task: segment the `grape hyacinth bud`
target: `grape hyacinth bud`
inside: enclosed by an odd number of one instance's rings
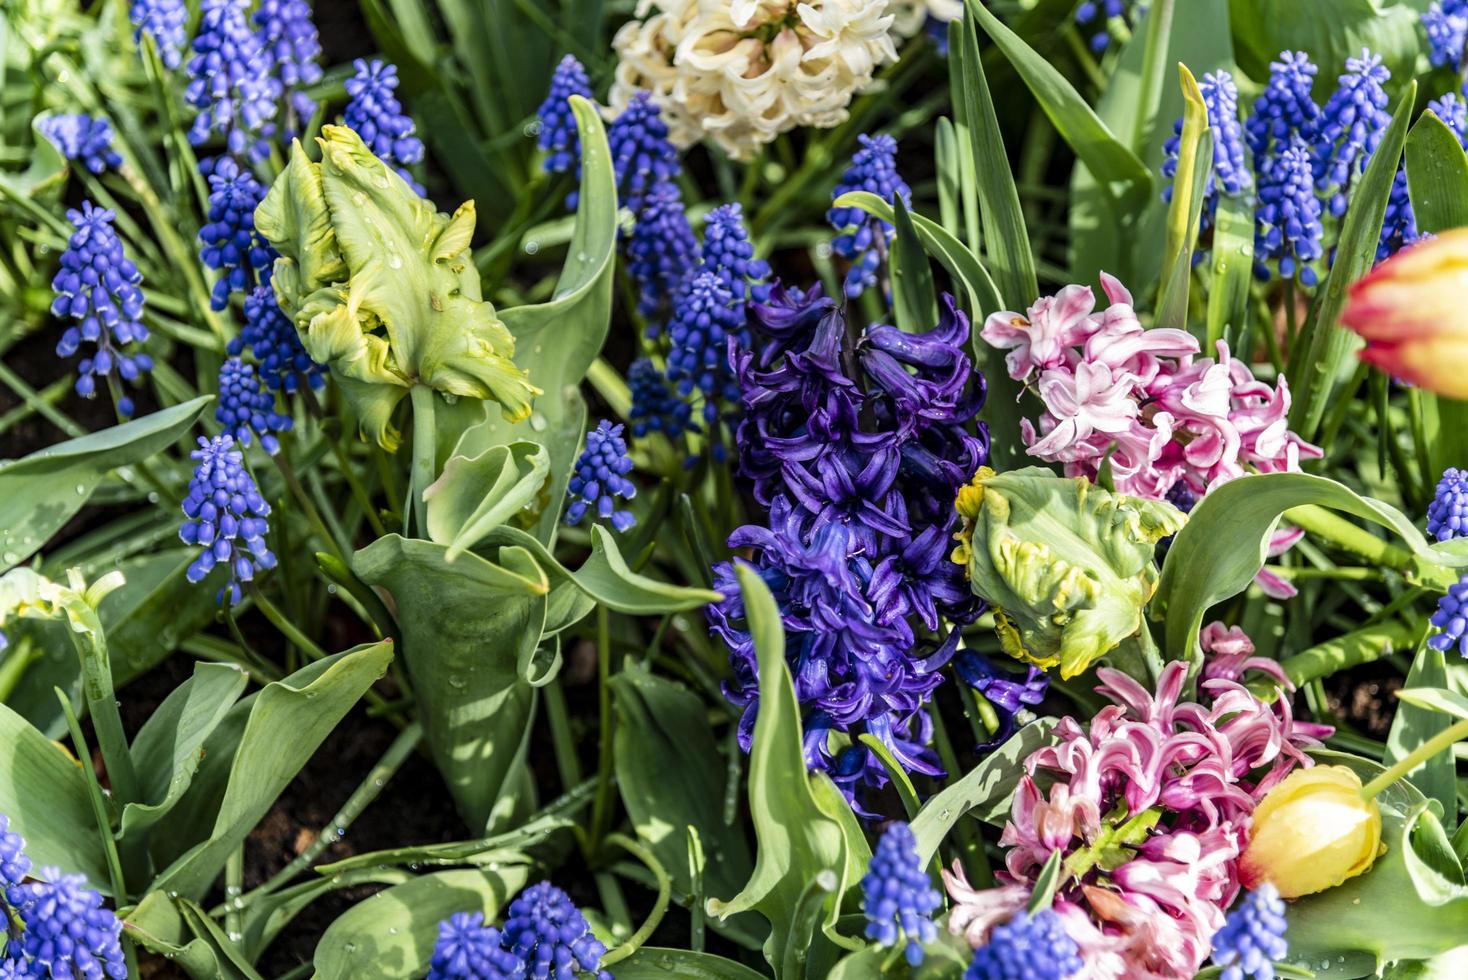
[[[483,912],[455,913],[439,924],[439,934],[433,954],[427,980],[511,980],[523,976],[523,962],[513,954],[501,948],[502,936],[496,926],[485,924]]]
[[[69,161],[82,163],[92,174],[99,174],[122,165],[122,157],[113,149],[111,126],[105,118],[94,118],[83,114],[47,116],[37,122],[37,128],[57,149]]]
[[[1363,171],[1370,156],[1375,150],[1391,117],[1386,107],[1389,101],[1383,86],[1390,78],[1390,71],[1383,66],[1381,57],[1363,48],[1359,56],[1346,60],[1346,72],[1339,77],[1339,85],[1326,104],[1321,114],[1318,140],[1315,149],[1316,186],[1322,193],[1329,194],[1329,213],[1337,218],[1344,215],[1353,177]]]
[[[1427,514],[1427,533],[1438,541],[1446,541],[1454,538],[1468,536],[1468,472],[1455,468],[1448,468],[1443,474],[1436,488],[1434,500],[1429,506]]]
[[[273,135],[280,81],[270,71],[270,60],[262,46],[261,38],[251,31],[247,22],[248,0],[202,0],[200,25],[193,41],[194,55],[188,63],[189,80],[185,95],[188,104],[199,110],[188,135],[191,145],[203,145],[213,133],[224,134],[229,155],[259,162],[269,155],[269,137]]]
[[[702,256],[704,266],[719,275],[736,299],[763,302],[768,298],[770,289],[766,282],[772,273],[768,262],[754,258],[754,249],[743,223],[741,204],[729,203],[715,208],[706,215]]]
[[[538,146],[544,153],[542,168],[547,173],[564,173],[570,171],[579,161],[579,138],[574,115],[567,100],[573,95],[579,95],[591,102],[593,96],[586,70],[573,55],[567,54],[553,72],[547,96],[536,112],[539,120]]]
[[[152,37],[161,62],[170,71],[177,69],[182,62],[182,51],[186,42],[186,27],[188,19],[188,11],[184,0],[133,0],[130,10],[130,19],[135,29],[134,40],[141,44],[144,33]]]
[[[627,106],[608,127],[607,135],[612,162],[617,178],[619,204],[637,214],[643,212],[644,200],[659,184],[672,181],[681,171],[677,153],[668,137],[668,130],[658,107],[644,90],[633,95]]]
[[[1314,286],[1319,279],[1311,263],[1322,256],[1321,203],[1315,194],[1310,151],[1305,141],[1297,134],[1290,134],[1289,144],[1279,156],[1268,163],[1271,179],[1262,183],[1259,191],[1260,205],[1257,216],[1255,270],[1259,279],[1266,280],[1270,277],[1269,260],[1275,260],[1280,277],[1287,279],[1297,278],[1303,285]]]
[[[1464,57],[1465,42],[1468,42],[1468,0],[1437,0],[1420,17],[1428,39],[1430,62],[1435,67],[1450,67],[1456,69],[1461,63]]]
[[[1212,180],[1207,184],[1199,227],[1205,229],[1211,226],[1220,194],[1239,195],[1252,183],[1245,152],[1242,126],[1239,119],[1237,104],[1238,92],[1232,75],[1225,70],[1206,74],[1199,85],[1207,113],[1209,126],[1213,139]],[[1180,117],[1174,123],[1174,135],[1164,143],[1165,159],[1161,169],[1162,176],[1171,182],[1175,180],[1183,121]],[[1165,201],[1172,201],[1173,186],[1170,182],[1162,193]]]
[[[917,859],[915,837],[907,823],[893,823],[883,834],[872,856],[867,874],[862,878],[863,910],[867,920],[865,935],[884,948],[895,947],[901,937],[907,939],[905,957],[910,966],[918,966],[924,959],[922,944],[936,941],[937,930],[931,915],[942,906],[942,897]]]
[[[323,366],[312,360],[306,351],[294,326],[281,309],[270,285],[263,282],[246,296],[244,307],[245,324],[238,336],[229,342],[226,352],[236,357],[248,349],[258,363],[258,372],[271,391],[283,390],[288,394],[295,394],[303,379],[312,389],[321,389],[326,381]]]
[[[965,980],[1064,980],[1079,973],[1083,968],[1077,944],[1065,931],[1059,915],[1051,909],[1045,909],[1031,916],[1021,911],[1011,922],[993,927],[988,944],[976,950],[974,958],[965,975]]]
[[[297,117],[296,123],[309,119],[317,104],[303,89],[321,80],[322,72],[319,62],[322,49],[308,0],[261,0],[253,18],[263,52],[275,76],[289,95],[289,105]]]
[[[1275,980],[1274,962],[1284,960],[1287,954],[1285,906],[1275,886],[1266,883],[1256,891],[1247,893],[1228,916],[1223,926],[1212,939],[1212,961],[1223,969],[1219,980]]]
[[[412,117],[404,113],[395,92],[399,83],[396,66],[377,59],[367,60],[358,58],[354,61],[355,75],[345,81],[345,88],[350,100],[343,113],[343,123],[355,131],[372,153],[394,168],[420,197],[425,195],[425,189],[415,181],[406,168],[421,162],[424,157],[424,144],[416,135],[416,127]]]
[[[627,244],[627,267],[638,294],[638,313],[647,320],[646,332],[650,339],[659,336],[687,279],[698,263],[698,244],[687,217],[680,189],[675,182],[659,182],[648,191]]]
[[[103,906],[101,896],[86,886],[86,879],[80,874],[62,875],[58,868],[48,867],[39,871],[39,879],[12,887],[7,896],[25,924],[18,942],[21,955],[47,970],[52,977],[112,978],[124,980],[128,977],[124,954],[120,945],[121,923],[113,912]]]
[[[97,378],[108,379],[120,416],[130,418],[135,409],[131,398],[120,393],[119,380],[135,383],[154,366],[150,355],[125,350],[128,346],[145,342],[150,334],[141,322],[144,301],[141,274],[124,253],[122,244],[112,226],[114,214],[85,201],[80,209],[66,212],[75,229],[62,256],[52,286],[56,295],[51,307],[52,315],[80,321],[66,328],[55,352],[61,357],[73,357],[84,343],[95,344],[95,353],[80,360],[75,390],[85,398],[95,397]]]
[[[276,254],[256,231],[253,214],[267,190],[249,171],[241,168],[232,158],[224,157],[201,162],[201,170],[207,170],[210,189],[208,221],[200,230],[201,258],[205,266],[221,273],[212,290],[211,307],[217,311],[227,308],[230,295],[235,292],[247,293],[256,283],[256,271],[269,268]]]
[[[222,365],[218,381],[219,399],[215,414],[216,419],[241,445],[250,446],[254,434],[258,434],[263,448],[273,456],[280,450],[279,442],[274,433],[290,431],[294,420],[275,411],[275,398],[263,386],[253,366],[244,362],[237,357],[229,357]]]
[[[511,904],[503,930],[502,946],[523,960],[528,980],[568,980],[573,975],[582,972],[596,976],[596,980],[612,980],[612,973],[598,968],[606,947],[591,933],[590,926],[566,893],[546,880],[526,888]]]
[[[1284,51],[1279,60],[1271,63],[1271,75],[1264,92],[1255,100],[1252,113],[1245,125],[1246,140],[1263,181],[1266,158],[1277,154],[1289,141],[1290,134],[1297,134],[1309,144],[1316,138],[1320,111],[1312,97],[1313,78],[1319,70],[1304,52]]]
[[[839,234],[831,243],[831,251],[853,262],[845,277],[845,292],[848,297],[858,297],[866,288],[876,285],[878,271],[883,261],[886,245],[896,233],[891,225],[855,207],[833,207],[827,211],[827,221]],[[851,191],[867,191],[890,203],[894,197],[901,197],[905,205],[910,203],[910,190],[897,171],[896,162],[897,143],[890,135],[869,136],[864,134],[858,137],[861,147],[853,156],[852,162],[833,191],[833,201]]]
[[[632,512],[615,510],[615,497],[630,500],[635,497],[636,488],[626,476],[633,468],[622,433],[624,427],[603,420],[587,436],[585,448],[576,462],[568,487],[570,502],[565,515],[566,524],[577,525],[592,506],[601,519],[610,520],[616,531],[625,532],[636,524]]]
[[[269,530],[267,518],[271,510],[247,470],[230,434],[223,434],[212,439],[198,438],[199,447],[190,455],[198,462],[182,506],[187,519],[180,528],[180,537],[186,544],[202,546],[202,552],[188,568],[186,577],[192,582],[200,582],[219,564],[224,564],[230,571],[230,581],[218,592],[217,601],[222,604],[227,594],[231,605],[237,604],[241,597],[240,582],[253,580],[255,571],[275,567],[276,559],[263,538]]]
[[[1439,601],[1437,609],[1429,620],[1440,631],[1426,640],[1429,646],[1445,653],[1455,648],[1461,656],[1468,658],[1468,575],[1451,587]]]
[[[719,416],[719,403],[735,404],[741,392],[729,363],[729,342],[732,337],[741,348],[748,348],[748,331],[745,315],[735,304],[734,298],[719,276],[711,272],[701,272],[680,296],[668,330],[672,346],[668,359],[668,378],[676,383],[678,393],[687,399],[697,390],[704,396],[703,416],[706,422],[713,423]]]
[[[670,438],[674,438],[686,431],[700,431],[699,426],[691,418],[691,405],[676,395],[666,377],[648,358],[640,358],[632,364],[628,376],[631,399],[630,419],[634,437],[641,439],[651,433],[659,432]]]

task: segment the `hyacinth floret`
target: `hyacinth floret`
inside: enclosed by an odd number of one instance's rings
[[[135,29],[134,40],[141,44],[144,33],[152,37],[161,62],[169,70],[176,70],[182,62],[182,54],[186,41],[188,10],[184,0],[133,0],[130,9],[130,19]]]
[[[1390,78],[1390,72],[1382,63],[1381,57],[1363,48],[1359,56],[1347,60],[1345,73],[1340,76],[1338,88],[1331,96],[1321,113],[1315,152],[1316,184],[1321,192],[1329,195],[1328,211],[1335,217],[1344,216],[1349,191],[1354,177],[1360,173],[1375,150],[1391,117],[1386,107],[1389,101],[1383,86]]]
[[[855,207],[833,207],[827,211],[827,221],[839,234],[831,242],[831,251],[853,262],[845,277],[845,294],[850,297],[859,296],[865,289],[876,285],[878,272],[883,262],[887,244],[896,233],[892,225]],[[858,137],[861,147],[853,156],[852,162],[833,191],[833,201],[851,191],[867,191],[890,203],[897,197],[910,206],[910,189],[897,171],[896,160],[897,144],[891,135],[881,134],[874,136],[863,134]]]
[[[741,204],[729,203],[715,208],[705,217],[704,238],[701,255],[704,267],[718,274],[737,300],[765,301],[769,294],[768,280],[772,272],[767,261],[754,258],[754,249],[743,223]]]
[[[240,583],[253,580],[256,571],[274,568],[277,560],[266,544],[270,509],[243,463],[243,458],[230,434],[225,434],[209,439],[199,437],[199,448],[190,455],[198,462],[182,505],[186,518],[178,535],[187,544],[200,546],[202,550],[187,571],[188,581],[199,583],[219,564],[229,569],[230,580],[216,595],[221,605],[228,595],[231,606],[239,602],[241,595]]]
[[[662,334],[667,318],[674,312],[674,305],[691,273],[697,267],[699,247],[686,213],[681,191],[675,182],[663,181],[648,189],[626,245],[628,271],[637,292],[638,313],[647,321],[646,333],[651,339]]]
[[[7,897],[25,925],[17,943],[21,957],[29,959],[34,966],[43,968],[53,977],[125,980],[128,975],[120,940],[122,925],[114,913],[103,906],[100,894],[88,887],[85,877],[79,874],[63,875],[57,868],[47,867],[38,872],[39,878],[10,888]]]
[[[1468,0],[1436,0],[1421,16],[1421,21],[1426,33],[1429,45],[1429,58],[1433,66],[1458,68],[1463,61],[1468,34]]]
[[[1468,658],[1468,574],[1450,588],[1439,601],[1438,607],[1430,619],[1430,623],[1440,631],[1427,639],[1428,645],[1445,653],[1456,648],[1459,655]]]
[[[96,346],[94,352],[79,361],[75,391],[86,398],[95,397],[98,378],[106,380],[112,390],[119,415],[128,418],[135,412],[132,398],[122,394],[117,381],[135,383],[153,367],[151,356],[126,349],[147,340],[150,334],[141,321],[144,302],[141,273],[125,255],[122,244],[113,227],[114,213],[84,201],[81,208],[66,212],[74,228],[52,284],[55,297],[50,308],[53,316],[79,321],[65,329],[55,351],[62,358],[76,355],[84,343]]]
[[[1009,739],[1018,726],[1018,715],[1023,710],[1036,707],[1043,701],[1048,691],[1049,677],[1045,671],[1031,664],[1016,670],[1010,667],[1002,667],[976,651],[965,649],[958,652],[953,661],[955,672],[959,679],[988,701],[996,716],[997,726],[978,747],[982,749],[996,747]]]
[[[343,83],[350,99],[343,113],[343,123],[356,132],[373,154],[394,168],[420,197],[426,193],[424,189],[406,169],[421,162],[424,157],[424,146],[417,134],[413,118],[404,112],[396,94],[399,81],[396,66],[377,59],[368,60],[359,58],[354,61],[355,74]]]
[[[219,398],[215,414],[216,419],[235,440],[245,446],[250,446],[254,434],[258,434],[263,448],[273,456],[281,448],[275,433],[289,431],[294,423],[291,418],[276,411],[275,398],[264,386],[253,365],[245,363],[236,356],[224,360],[218,379]]]
[[[317,104],[303,89],[321,80],[322,72],[319,62],[322,51],[318,32],[313,20],[311,7],[307,0],[261,0],[253,16],[263,52],[272,71],[289,96],[289,104],[299,123],[309,119]]]
[[[524,975],[524,965],[518,957],[502,948],[502,935],[499,929],[486,923],[482,912],[455,914],[439,923],[439,932],[426,980],[516,980]]]
[[[575,464],[568,486],[569,503],[565,515],[566,524],[578,525],[588,511],[594,509],[597,517],[610,521],[617,532],[625,532],[635,525],[635,517],[629,510],[616,510],[616,498],[631,500],[636,496],[636,487],[626,476],[633,468],[633,461],[628,457],[621,424],[614,425],[604,419],[587,435],[585,447]]]
[[[1076,8],[1074,17],[1077,25],[1092,32],[1088,40],[1091,50],[1097,54],[1104,52],[1109,45],[1111,39],[1108,23],[1109,19],[1124,17],[1127,12],[1127,0],[1084,0]]]
[[[1284,961],[1287,955],[1285,904],[1273,884],[1265,883],[1257,890],[1246,894],[1228,915],[1224,925],[1214,936],[1212,942],[1212,961],[1223,969],[1219,980],[1275,980],[1274,962]]]
[[[1436,487],[1434,499],[1428,507],[1426,532],[1438,541],[1446,541],[1454,538],[1468,536],[1468,472],[1451,467],[1446,469]]]
[[[122,166],[122,158],[112,146],[112,131],[108,121],[100,116],[95,118],[82,114],[63,114],[45,117],[37,122],[37,129],[56,146],[57,150],[69,161],[82,163],[93,175]]]
[[[916,840],[908,824],[898,821],[884,831],[871,858],[868,871],[861,881],[863,908],[867,921],[865,935],[884,948],[896,947],[900,940],[906,939],[905,957],[910,966],[918,966],[924,957],[922,944],[935,941],[938,933],[932,916],[942,905],[942,896],[932,883],[917,857]]]
[[[605,947],[592,933],[588,922],[566,893],[546,880],[526,888],[511,904],[502,932],[502,947],[515,954],[524,964],[528,980],[570,980],[575,975],[585,973],[599,980],[612,980],[612,974],[600,968],[600,962],[606,951]]]
[[[326,380],[323,366],[314,362],[306,351],[294,326],[281,309],[270,284],[263,283],[249,292],[244,303],[244,328],[227,345],[227,353],[236,357],[248,350],[258,363],[258,372],[269,390],[295,394],[303,381],[313,389],[321,389]]]
[[[748,346],[748,328],[744,312],[720,277],[713,272],[703,271],[696,276],[675,302],[673,316],[668,327],[671,350],[668,356],[668,376],[682,397],[689,398],[697,392],[703,394],[703,420],[711,424],[719,418],[721,405],[733,405],[739,398],[741,390],[730,366],[729,353],[731,342],[740,349]]]
[[[698,424],[691,417],[691,407],[686,400],[678,397],[666,376],[647,358],[640,358],[630,366],[628,377],[631,399],[630,419],[633,437],[640,439],[652,433],[660,433],[673,439],[687,431],[700,431]]]
[[[543,151],[542,168],[549,173],[565,173],[577,166],[579,159],[579,138],[574,115],[568,101],[572,95],[579,95],[591,102],[593,95],[589,79],[584,67],[573,55],[567,54],[553,72],[547,95],[537,111],[539,123],[538,146]]]
[[[1066,932],[1060,917],[1049,908],[1031,915],[1021,912],[1007,923],[995,927],[987,944],[976,950],[974,958],[964,976],[964,980],[1065,980],[1078,974],[1084,968],[1077,944]]]
[[[607,128],[607,137],[616,178],[619,204],[637,215],[642,213],[645,198],[660,184],[671,182],[681,171],[677,151],[668,138],[668,130],[658,106],[645,91],[632,95],[626,107]]]
[[[201,258],[205,266],[222,274],[214,284],[211,295],[211,307],[216,311],[225,309],[233,292],[248,293],[257,283],[261,270],[268,270],[275,258],[275,253],[255,229],[254,214],[267,189],[250,171],[241,168],[232,158],[222,157],[201,162],[201,169],[206,170],[210,187],[208,221],[200,228]]]
[[[229,155],[257,162],[267,157],[282,83],[271,71],[270,57],[263,46],[261,37],[251,30],[247,20],[248,0],[202,0],[200,25],[193,41],[194,54],[187,66],[189,80],[185,95],[187,103],[199,111],[188,134],[191,144],[201,146],[215,133],[224,135]]]
[[[1323,229],[1320,221],[1322,206],[1315,192],[1310,148],[1298,134],[1290,134],[1288,146],[1270,164],[1270,179],[1260,185],[1255,250],[1255,272],[1260,279],[1268,279],[1270,275],[1269,261],[1273,260],[1281,277],[1285,279],[1297,278],[1305,286],[1315,286],[1319,277],[1311,264],[1323,255]]]

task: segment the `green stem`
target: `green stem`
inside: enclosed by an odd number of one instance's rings
[[[284,616],[278,608],[266,598],[256,583],[251,582],[247,584],[247,589],[257,606],[271,623],[279,630],[286,640],[295,646],[311,661],[323,660],[328,654]]]
[[[346,560],[342,545],[327,527],[320,513],[300,482],[289,460],[286,447],[282,445],[279,452],[271,456],[292,495],[300,506],[308,521],[316,533],[331,550],[332,554],[345,564]]]
[[[74,628],[66,630],[80,659],[83,690],[114,796],[120,804],[141,801],[141,795],[137,776],[122,723],[112,677],[109,655],[100,619],[93,613],[85,634]]]
[[[611,790],[613,762],[611,699],[609,683],[611,652],[609,614],[604,605],[597,605],[598,664],[599,750],[597,789],[591,818],[591,853],[596,853],[609,827],[611,816]]]
[[[1457,722],[1420,745],[1363,787],[1361,793],[1362,799],[1371,800],[1394,783],[1442,751],[1468,736],[1468,718]]]
[[[558,677],[543,689],[547,712],[546,716],[551,732],[553,750],[563,787],[566,791],[582,782],[582,775],[574,738],[570,728],[569,713],[560,678]]]
[[[1325,539],[1366,559],[1369,563],[1398,571],[1415,584],[1437,585],[1443,591],[1458,580],[1450,570],[1418,560],[1410,551],[1389,543],[1326,509],[1315,505],[1304,505],[1287,510],[1284,516],[1286,520],[1312,534]]]
[[[604,969],[632,955],[648,940],[661,922],[669,906],[671,891],[671,879],[661,863],[652,853],[638,842],[620,833],[607,835],[606,843],[618,846],[640,860],[653,874],[657,882],[658,893],[653,907],[646,919],[634,934],[625,942],[604,956],[601,965]]]
[[[434,390],[422,384],[416,384],[410,389],[413,412],[413,425],[412,468],[409,492],[416,533],[423,537],[427,537],[426,520],[426,504],[423,498],[423,492],[434,480],[436,441]],[[410,505],[405,502],[404,519],[408,517]]]
[[[242,844],[233,849],[227,858],[225,869],[224,916],[226,934],[231,941],[239,942],[242,937],[242,924],[241,911],[243,907],[242,893],[244,852]]]

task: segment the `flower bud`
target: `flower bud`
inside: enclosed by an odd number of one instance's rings
[[[1449,231],[1408,248],[1382,264],[1353,285],[1341,322],[1368,342],[1360,358],[1399,378],[1428,390],[1455,398],[1468,398],[1468,373],[1459,368],[1468,352],[1468,307],[1462,300],[1468,293],[1468,229]]]
[[[1319,766],[1297,770],[1272,789],[1256,807],[1246,849],[1240,861],[1240,882],[1249,890],[1271,882],[1284,898],[1293,898],[1322,891],[1368,870],[1384,848],[1381,844],[1381,816],[1376,800],[1363,798],[1361,781],[1352,769],[1342,766]]]

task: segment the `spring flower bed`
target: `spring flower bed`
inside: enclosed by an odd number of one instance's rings
[[[935,980],[1446,977],[1468,976],[1468,834],[1459,764],[1468,723],[1468,8],[1462,0],[390,0],[12,0],[0,8],[0,947],[0,980],[437,978],[441,980]]]

